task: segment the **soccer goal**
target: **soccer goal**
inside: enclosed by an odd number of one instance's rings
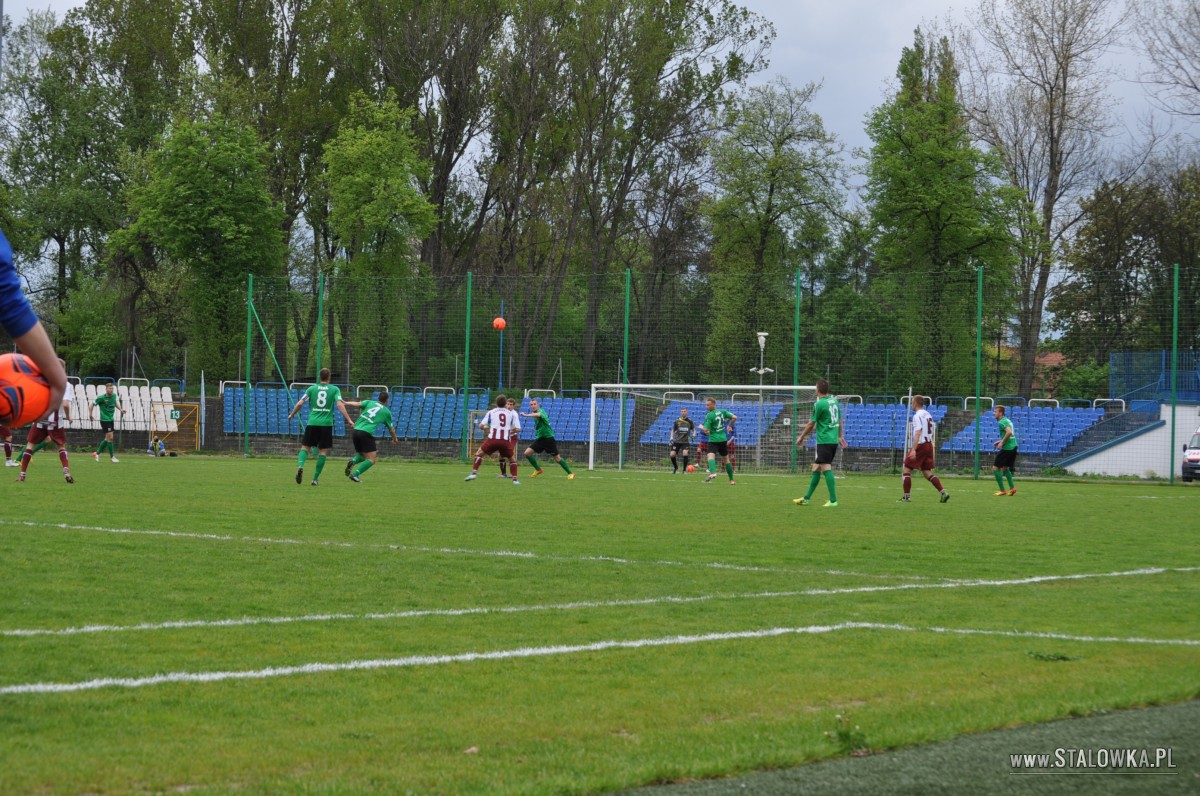
[[[624,384],[600,383],[591,386],[588,422],[589,469],[608,467],[640,469],[670,469],[672,428],[684,409],[695,426],[695,435],[690,439],[689,460],[700,471],[705,458],[699,447],[706,439],[700,430],[706,419],[705,399],[714,398],[717,407],[737,415],[730,438],[733,444],[729,454],[737,472],[791,471],[799,462],[808,462],[812,456],[796,450],[794,442],[799,431],[809,419],[817,392],[813,385],[736,385]]]

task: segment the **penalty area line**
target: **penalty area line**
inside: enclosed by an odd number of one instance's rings
[[[1078,642],[1200,646],[1200,640],[1186,640],[1079,636],[1055,633],[924,627],[896,624],[861,622],[847,622],[829,625],[816,625],[626,640],[609,640],[577,645],[559,645],[452,654],[412,656],[331,663],[316,662],[307,664],[238,671],[172,672],[137,678],[98,678],[80,682],[18,684],[0,687],[0,695],[55,694],[97,690],[109,688],[137,688],[176,683],[210,683],[245,680],[256,680],[323,673],[361,671],[559,656],[622,649],[635,649],[689,645],[716,642],[759,639],[791,635],[822,634],[846,630],[875,630],[1014,637],[1050,638]]]

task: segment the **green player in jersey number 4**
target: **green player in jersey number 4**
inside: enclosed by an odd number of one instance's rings
[[[727,434],[729,425],[737,420],[737,416],[731,412],[716,408],[716,401],[712,398],[707,398],[705,404],[707,411],[706,419],[699,427],[702,432],[708,435],[707,464],[709,473],[704,480],[705,484],[717,477],[716,455],[720,453],[722,464],[728,475],[730,485],[735,485],[732,466],[729,462],[728,441]]]
[[[90,418],[94,420],[97,406],[99,407],[101,428],[104,435],[96,450],[93,454],[95,461],[99,462],[101,453],[107,451],[112,463],[120,462],[115,456],[115,451],[113,442],[115,422],[115,415],[118,410],[123,415],[127,412],[120,404],[120,400],[113,390],[115,386],[110,382],[105,385],[105,393],[97,396],[90,410]]]
[[[361,476],[377,462],[377,450],[375,438],[375,431],[379,425],[383,425],[390,431],[392,444],[398,443],[393,418],[387,406],[391,395],[384,389],[379,394],[377,399],[367,399],[360,402],[344,402],[348,405],[358,405],[361,411],[352,429],[352,441],[357,454],[346,463],[345,474],[352,481],[357,483],[361,481]]]
[[[832,467],[839,446],[847,447],[844,435],[844,426],[836,396],[831,395],[829,382],[822,379],[817,381],[816,387],[818,399],[814,407],[812,416],[796,440],[797,447],[803,447],[807,436],[816,429],[816,453],[809,485],[804,497],[792,500],[796,505],[807,506],[823,475],[830,497],[823,507],[837,507],[836,487]]]
[[[316,487],[333,442],[334,408],[341,412],[348,426],[353,426],[353,421],[346,410],[346,405],[337,386],[330,384],[331,372],[328,368],[322,368],[319,374],[319,384],[309,386],[288,415],[288,421],[297,414],[306,402],[311,406],[298,457],[298,464],[295,479],[297,484],[302,483],[305,465],[311,448],[316,448],[318,452],[317,464],[311,484]]]

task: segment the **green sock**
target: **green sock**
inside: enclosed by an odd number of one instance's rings
[[[730,481],[734,480],[732,464],[726,463],[726,471],[728,475]]]
[[[1004,472],[1010,489],[1014,488],[1012,472],[1010,468],[1004,471]]]
[[[569,475],[572,472],[566,460],[561,458],[558,463]]]
[[[110,457],[115,458],[115,447],[113,441],[107,441],[106,445]]]
[[[832,470],[826,470],[824,473],[825,480],[829,494],[830,502],[836,503],[837,501],[834,475]]]
[[[34,453],[38,452],[46,447],[50,444],[49,440],[43,440],[34,447],[32,451]]]
[[[1000,490],[1004,490],[1005,488],[1003,478],[1003,471],[998,469],[993,471],[995,479]]]
[[[356,453],[351,462],[352,466],[360,463],[367,460],[366,458],[360,454]]]
[[[303,469],[306,463],[308,456],[308,448],[301,448],[301,450],[299,451],[297,463],[299,469]]]
[[[529,462],[534,469],[536,471],[541,469],[537,461],[536,457],[531,455],[526,457]]]
[[[716,464],[715,459],[708,459],[707,465],[707,469],[710,474],[716,474]]]
[[[812,472],[812,474],[807,491],[804,497],[806,500],[811,498],[821,480],[821,473],[818,469]]]
[[[106,446],[106,441],[102,440],[99,444],[96,450],[96,453],[99,454],[103,452]]]
[[[361,464],[357,466],[351,474],[357,477],[360,476],[373,466],[374,462],[368,459],[363,459]]]
[[[325,465],[327,457],[324,455],[318,455],[316,467],[314,474],[314,480],[318,480],[323,469]]]

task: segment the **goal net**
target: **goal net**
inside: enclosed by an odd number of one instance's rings
[[[800,428],[809,420],[816,397],[816,386],[701,385],[655,384],[592,384],[588,421],[588,469],[607,467],[641,469],[669,469],[673,426],[684,410],[695,425],[695,435],[690,439],[689,462],[701,469],[705,458],[699,447],[708,440],[700,429],[706,420],[706,398],[715,399],[716,407],[737,415],[730,438],[733,444],[729,454],[737,472],[789,471],[811,460],[811,454],[797,451],[794,442]]]

